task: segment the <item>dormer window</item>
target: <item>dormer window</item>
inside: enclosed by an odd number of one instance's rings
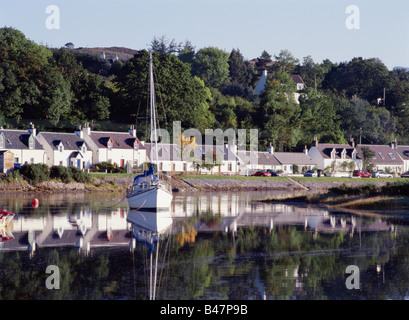
[[[332,149],[331,154],[331,159],[334,159],[336,155],[336,150],[334,149]]]
[[[109,140],[107,144],[108,150],[112,150],[112,140]]]
[[[344,148],[341,153],[341,158],[344,159],[346,158],[346,151]]]
[[[63,152],[63,147],[61,144],[59,147],[59,152]]]

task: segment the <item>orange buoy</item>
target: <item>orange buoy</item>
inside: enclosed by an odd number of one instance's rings
[[[39,205],[39,200],[37,198],[33,198],[32,201],[32,206],[33,208],[37,208]]]

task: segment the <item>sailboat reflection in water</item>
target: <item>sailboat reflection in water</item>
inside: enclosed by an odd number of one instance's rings
[[[155,300],[156,298],[157,289],[160,285],[157,280],[158,276],[158,265],[160,246],[159,246],[161,238],[165,238],[164,236],[171,233],[173,220],[170,211],[155,212],[153,211],[140,211],[132,210],[128,212],[127,220],[131,223],[133,236],[135,240],[143,244],[148,249],[149,257],[149,300]],[[166,249],[164,251],[163,257],[165,257]]]

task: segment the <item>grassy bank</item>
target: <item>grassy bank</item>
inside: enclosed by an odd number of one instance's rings
[[[389,182],[384,185],[378,185],[371,183],[356,186],[344,184],[335,187],[329,188],[326,193],[317,193],[288,198],[280,201],[293,202],[301,202],[305,203],[323,205],[334,208],[366,209],[367,210],[409,210],[409,181],[397,180],[399,181]]]

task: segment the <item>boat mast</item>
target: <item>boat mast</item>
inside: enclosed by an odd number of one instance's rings
[[[156,128],[155,96],[154,83],[153,72],[153,68],[152,53],[150,50],[149,63],[150,86],[150,126],[151,136],[150,138],[152,147],[151,148],[151,158],[152,162],[156,164],[157,170],[159,173],[158,159],[157,136]]]

